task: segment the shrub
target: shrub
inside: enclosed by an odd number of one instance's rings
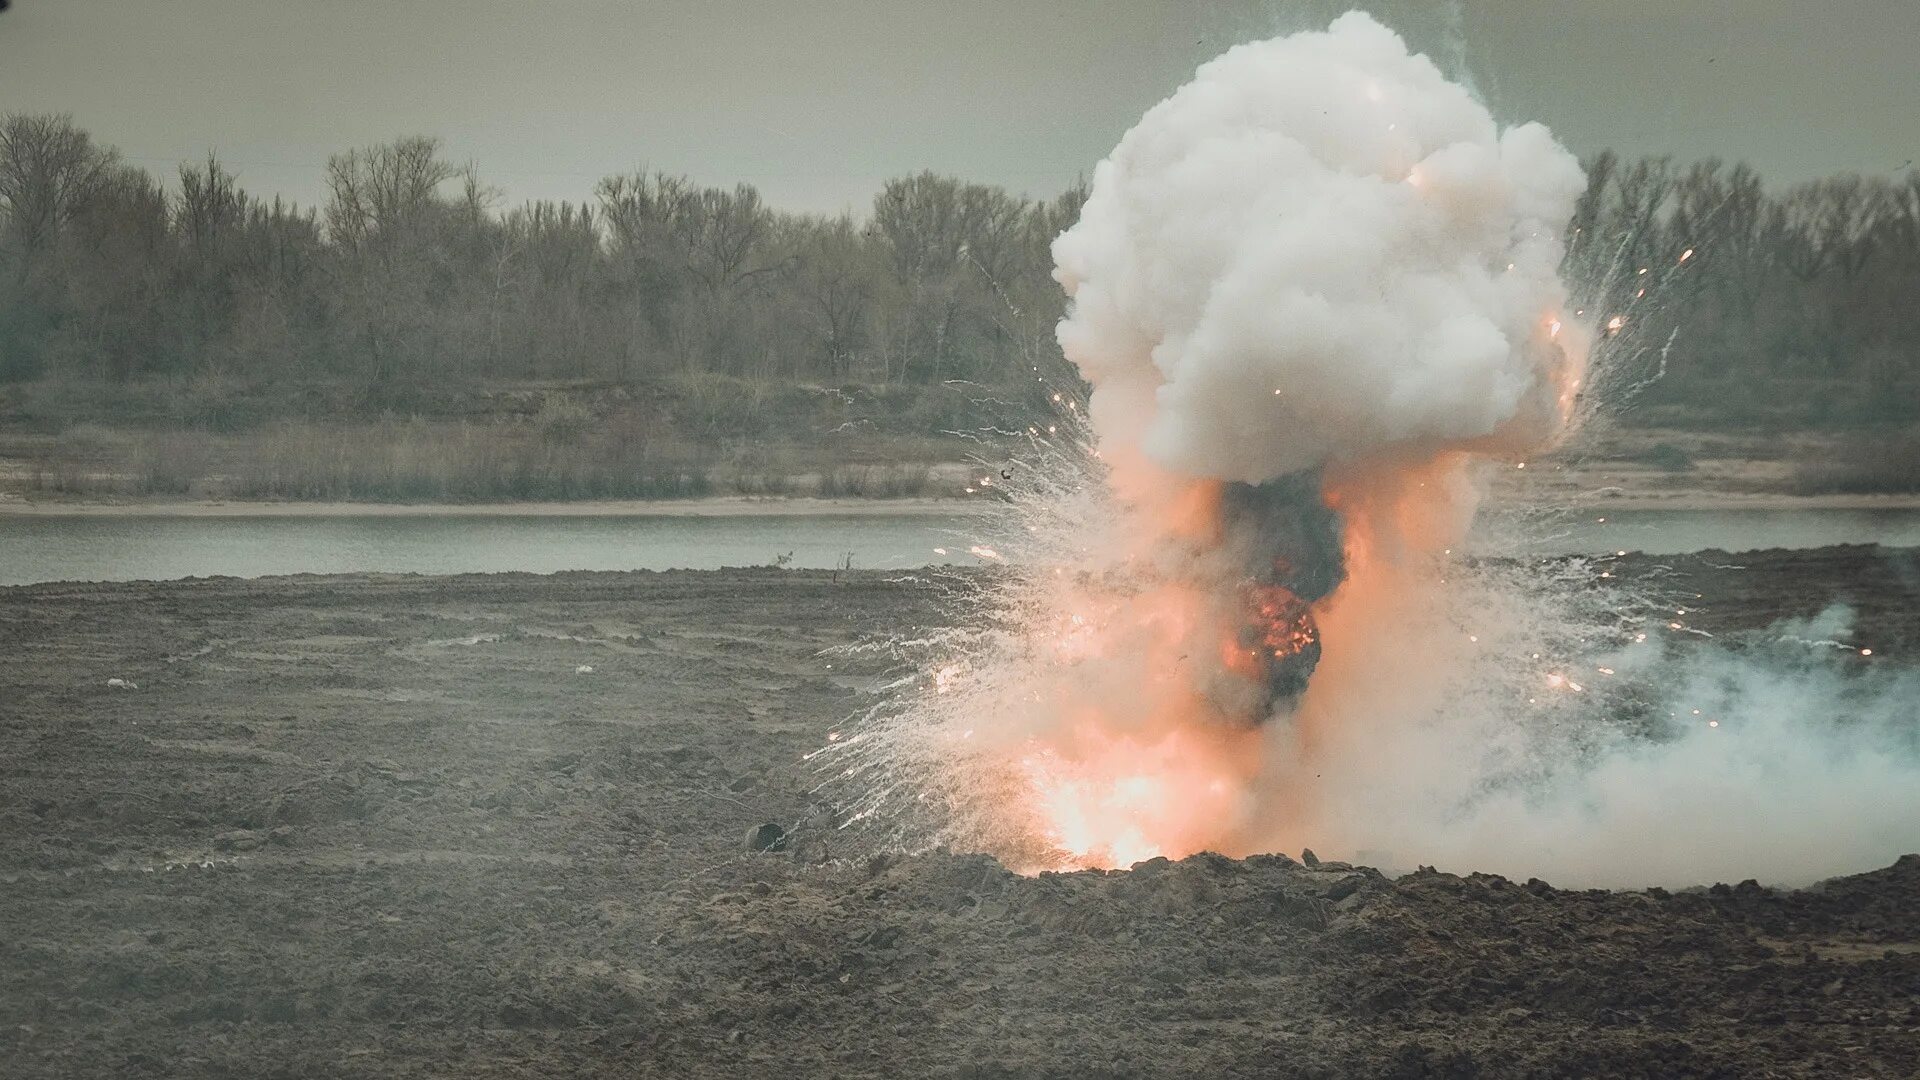
[[[594,413],[584,404],[568,395],[556,395],[546,399],[533,419],[533,424],[543,441],[551,445],[569,445],[580,439],[595,423]]]
[[[1789,485],[1799,494],[1903,494],[1920,492],[1920,431],[1909,430],[1890,434],[1863,435],[1843,440],[1821,459],[1801,461]]]
[[[1656,468],[1669,472],[1683,472],[1693,470],[1695,463],[1691,455],[1685,450],[1669,442],[1659,442],[1650,447],[1640,455],[1640,460]]]

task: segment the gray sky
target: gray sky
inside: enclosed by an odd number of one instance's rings
[[[317,201],[327,154],[404,134],[433,133],[516,202],[530,197],[583,198],[598,177],[646,164],[711,182],[754,181],[773,204],[799,210],[864,209],[883,178],[927,167],[1046,195],[1090,168],[1139,114],[1185,79],[1197,63],[1238,41],[1321,23],[1348,5],[1317,0],[655,0],[18,0],[0,18],[0,111],[63,111],[156,173],[216,148],[253,191]],[[1920,0],[1389,0],[1364,6],[1445,62],[1462,51],[1480,88],[1503,120],[1542,119],[1581,153],[1599,148],[1750,159],[1775,183],[1838,171],[1893,172],[1920,154]]]

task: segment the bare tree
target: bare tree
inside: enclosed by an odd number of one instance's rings
[[[771,264],[754,264],[772,220],[754,186],[742,184],[729,191],[713,188],[698,191],[688,204],[689,213],[682,220],[681,241],[689,274],[711,293],[730,288],[746,278],[771,270]]]
[[[73,125],[71,116],[10,113],[0,118],[0,206],[6,210],[6,224],[19,250],[18,274],[23,281],[33,260],[51,244],[60,229],[111,180],[119,158],[113,150],[95,145],[89,134]]]
[[[445,239],[440,187],[462,171],[440,157],[438,139],[415,136],[334,156],[328,162],[328,231],[336,251],[341,298],[373,381],[380,384],[400,374],[404,367],[415,371],[445,358],[434,317],[445,280],[435,242]]]
[[[374,238],[396,239],[421,227],[437,201],[440,186],[462,172],[439,156],[439,139],[416,135],[378,146],[353,150],[328,159],[327,182],[330,198],[327,217],[335,242],[357,247]]]
[[[1827,222],[1829,214],[1821,187],[1816,184],[1804,184],[1791,189],[1768,209],[1765,226],[1774,260],[1800,282],[1812,282],[1827,268],[1833,253],[1828,243]]]
[[[196,252],[213,253],[234,238],[242,224],[246,206],[245,196],[238,189],[235,176],[223,168],[215,155],[209,154],[203,167],[179,166],[180,195],[177,200],[177,225],[187,246]]]
[[[855,354],[864,342],[877,269],[869,243],[846,214],[821,226],[800,225],[806,235],[800,246],[799,267],[794,288],[805,300],[818,326],[817,349],[826,360],[828,376],[841,380],[851,374]]]
[[[1892,199],[1891,187],[1879,179],[1867,180],[1855,174],[1845,174],[1822,180],[1815,186],[1822,206],[1820,242],[1829,253],[1829,261],[1848,284],[1854,282],[1874,255],[1877,228]]]

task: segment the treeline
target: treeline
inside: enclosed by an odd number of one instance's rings
[[[1588,316],[1604,327],[1617,324],[1620,341],[1634,355],[1626,377],[1640,382],[1639,407],[1671,421],[1741,419],[1840,424],[1910,421],[1920,416],[1920,219],[1920,170],[1897,179],[1842,175],[1772,191],[1751,166],[1711,160],[1683,165],[1662,157],[1627,162],[1606,152],[1584,162],[1590,183],[1569,226],[1568,278],[1579,286]]]
[[[1021,374],[1063,305],[1050,274],[1049,241],[1078,215],[1081,189],[1043,202],[929,173],[888,181],[865,219],[785,213],[767,207],[751,184],[718,189],[654,171],[605,178],[587,202],[536,202],[508,210],[473,168],[448,161],[436,140],[416,136],[331,157],[325,206],[309,209],[250,195],[217,159],[181,167],[173,191],[60,116],[9,115],[0,125],[0,380],[52,377],[117,381],[212,372],[243,379],[292,376],[380,385],[421,380],[635,380],[687,371],[820,384],[998,381]]]
[[[1064,303],[1051,275],[1050,240],[1077,217],[1084,186],[1042,201],[929,173],[887,181],[865,217],[790,214],[767,207],[750,184],[718,189],[654,171],[608,177],[582,202],[536,202],[508,209],[475,169],[448,160],[435,139],[416,137],[338,154],[328,162],[326,204],[308,209],[250,195],[217,159],[182,167],[168,186],[59,116],[9,115],[0,127],[0,381],[117,382],[202,376],[251,385],[315,382],[361,388],[370,402],[396,386],[514,381],[586,381],[632,384],[688,373],[788,384],[896,386],[1024,381]],[[1570,226],[1569,270],[1599,319],[1621,318],[1624,337],[1646,350],[1644,408],[1700,419],[1782,418],[1834,423],[1911,418],[1920,405],[1920,173],[1898,180],[1844,176],[1774,191],[1747,165],[1620,160],[1606,153],[1587,162],[1591,184]]]

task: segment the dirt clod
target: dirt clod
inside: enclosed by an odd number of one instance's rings
[[[775,823],[765,823],[748,828],[746,836],[746,849],[753,852],[775,852],[785,850],[787,843],[787,834],[781,826]]]

